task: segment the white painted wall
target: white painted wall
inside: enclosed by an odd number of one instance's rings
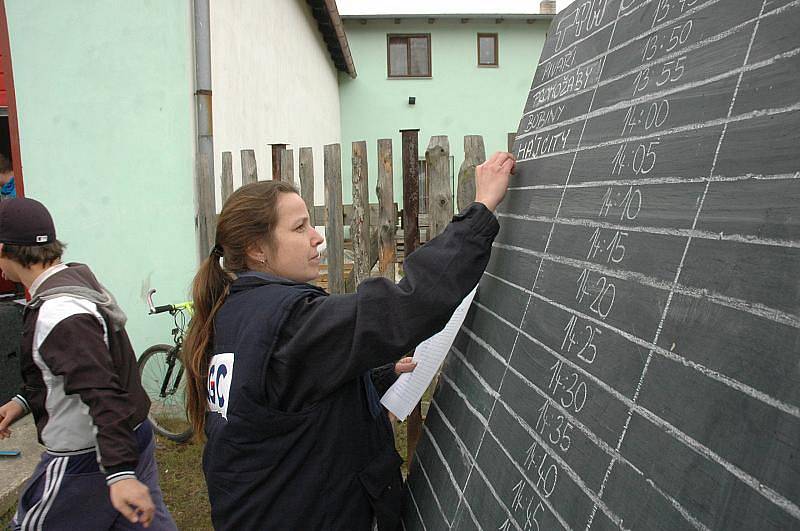
[[[323,205],[323,145],[340,142],[341,135],[339,93],[336,70],[307,3],[303,0],[226,0],[210,3],[211,28],[214,158],[217,183],[221,174],[221,152],[231,150],[233,159],[234,189],[241,185],[241,149],[255,149],[260,181],[271,179],[271,158],[270,143],[288,143],[294,151],[295,179],[299,166],[299,147],[311,146],[314,150],[315,190],[315,204]],[[221,209],[220,191],[217,184],[217,211]],[[344,159],[349,151],[342,149]]]

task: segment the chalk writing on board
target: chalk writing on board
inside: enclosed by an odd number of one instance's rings
[[[519,171],[498,214],[502,226],[474,304],[446,359],[409,475],[405,529],[787,529],[800,528],[800,382],[800,150],[800,0],[578,0],[553,20],[514,141]]]

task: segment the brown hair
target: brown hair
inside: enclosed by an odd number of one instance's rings
[[[281,193],[299,193],[291,184],[279,181],[261,181],[241,187],[232,194],[225,203],[217,221],[215,250],[200,265],[192,286],[194,313],[182,350],[182,357],[187,373],[186,410],[197,437],[202,438],[207,407],[206,388],[209,365],[209,357],[212,352],[215,315],[224,302],[236,273],[247,271],[247,249],[253,244],[263,240],[271,241],[277,219],[277,202]],[[220,265],[219,255],[223,256],[224,267]]]
[[[38,264],[50,265],[61,259],[66,245],[56,239],[55,241],[44,245],[25,245],[3,244],[2,257],[15,261],[25,268]]]

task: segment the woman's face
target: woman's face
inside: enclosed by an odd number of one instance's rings
[[[278,220],[274,229],[273,244],[262,246],[266,259],[266,269],[272,274],[298,282],[310,282],[319,276],[320,257],[317,248],[323,241],[321,235],[310,225],[308,212],[305,203],[299,195],[294,193],[284,193],[279,195],[277,203]]]

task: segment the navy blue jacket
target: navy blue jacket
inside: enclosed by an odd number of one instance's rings
[[[354,294],[329,296],[316,287],[257,273],[240,274],[215,319],[215,335],[208,382],[207,442],[203,462],[212,509],[212,519],[216,529],[280,529],[369,530],[375,517],[381,530],[395,530],[399,522],[401,495],[400,458],[394,448],[393,434],[370,377],[370,368],[394,361],[443,327],[460,301],[477,283],[488,262],[492,242],[500,226],[492,213],[477,202],[456,217],[443,233],[410,255],[404,263],[405,278],[396,285],[381,277],[362,282]]]

